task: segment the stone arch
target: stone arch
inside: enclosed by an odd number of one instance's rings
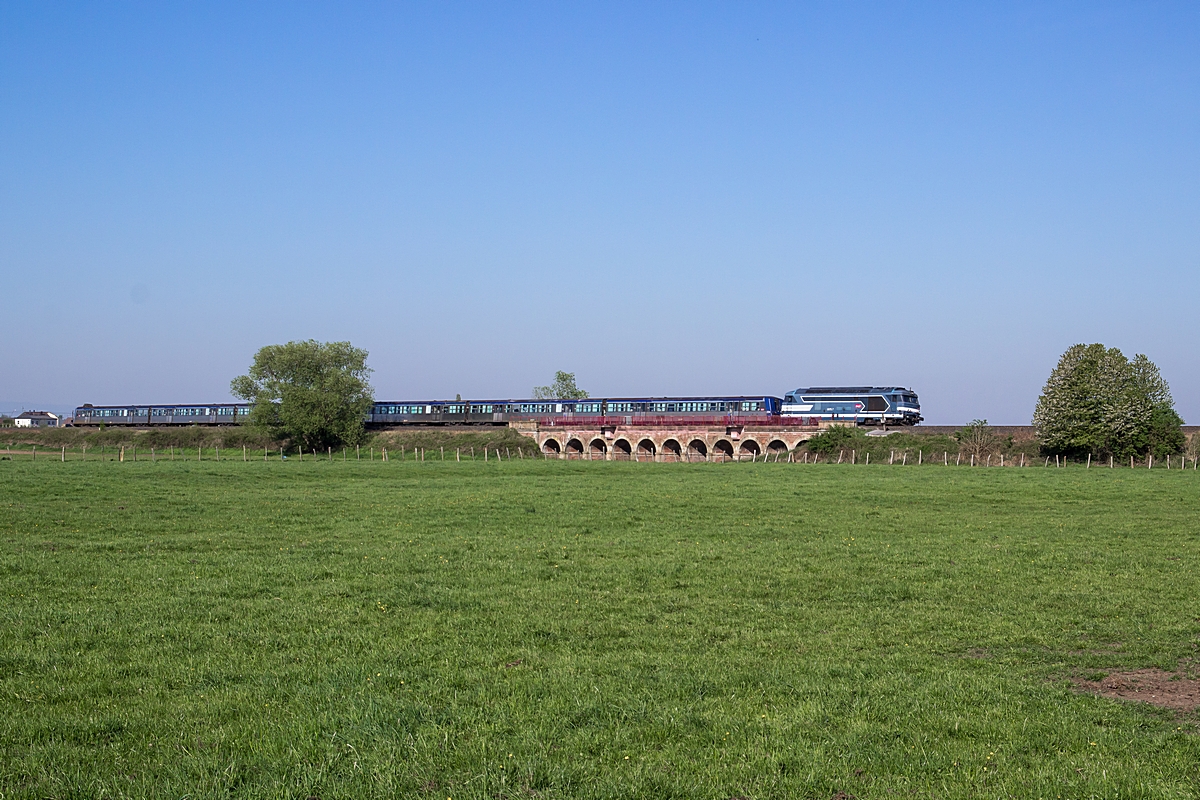
[[[668,438],[662,444],[661,450],[665,460],[678,461],[682,459],[682,447],[677,439],[673,438]]]
[[[722,461],[734,459],[734,447],[731,441],[727,439],[719,439],[713,446],[713,458]]]
[[[785,441],[778,439],[772,439],[767,446],[768,453],[773,455],[786,453],[790,449]]]
[[[708,456],[708,446],[703,440],[697,438],[690,441],[687,448],[688,461],[706,461]]]
[[[618,460],[630,460],[632,457],[632,445],[626,438],[617,438],[613,444],[613,455]]]
[[[608,445],[604,438],[596,437],[590,441],[588,448],[589,457],[594,460],[598,459],[602,460],[607,457]]]
[[[741,441],[738,449],[739,457],[750,455],[755,457],[762,452],[762,448],[756,440],[752,438],[748,438]]]
[[[646,458],[653,461],[658,449],[652,439],[648,438],[643,438],[638,443],[636,451],[636,458],[639,460]]]
[[[556,456],[556,457],[560,455],[562,449],[560,444],[554,437],[547,437],[542,444],[542,450],[544,454]]]
[[[584,446],[582,441],[578,438],[571,438],[566,445],[566,454],[568,459],[575,459],[582,458],[584,454]]]

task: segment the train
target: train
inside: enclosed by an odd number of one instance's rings
[[[923,421],[917,393],[904,387],[809,387],[788,392],[781,398],[773,396],[660,397],[626,398],[376,401],[363,421],[373,428],[438,425],[506,425],[512,422],[536,421],[551,425],[564,423],[633,424],[657,421],[702,424],[817,424],[821,421],[844,421],[860,425],[909,426]],[[235,425],[248,421],[250,403],[218,403],[212,404],[110,406],[85,404],[74,410],[74,426],[116,426],[147,427],[201,425],[210,426]]]

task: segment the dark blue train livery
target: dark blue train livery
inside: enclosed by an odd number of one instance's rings
[[[852,421],[861,425],[914,425],[922,420],[916,394],[909,389],[894,387],[825,387],[794,390],[781,399],[771,396],[745,396],[626,398],[385,401],[375,402],[364,420],[371,427],[414,425],[503,425],[513,422],[539,420],[549,422],[595,422],[598,418],[613,423],[634,424],[653,420],[718,424],[786,423],[803,419],[809,423],[822,420]],[[109,406],[84,405],[75,409],[74,424],[78,426],[128,426],[235,425],[247,421],[251,405],[243,403],[213,404]]]

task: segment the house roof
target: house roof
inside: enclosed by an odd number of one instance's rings
[[[52,413],[44,411],[27,411],[18,415],[17,419],[59,419],[59,417]]]

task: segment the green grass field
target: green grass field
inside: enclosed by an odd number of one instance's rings
[[[1200,796],[1200,743],[1191,717],[1075,693],[1067,678],[1147,666],[1187,670],[1200,644],[1200,475],[1190,470],[989,469],[737,464],[304,462],[38,462],[0,461],[0,798],[186,797],[671,798],[1000,798],[1163,798]]]

